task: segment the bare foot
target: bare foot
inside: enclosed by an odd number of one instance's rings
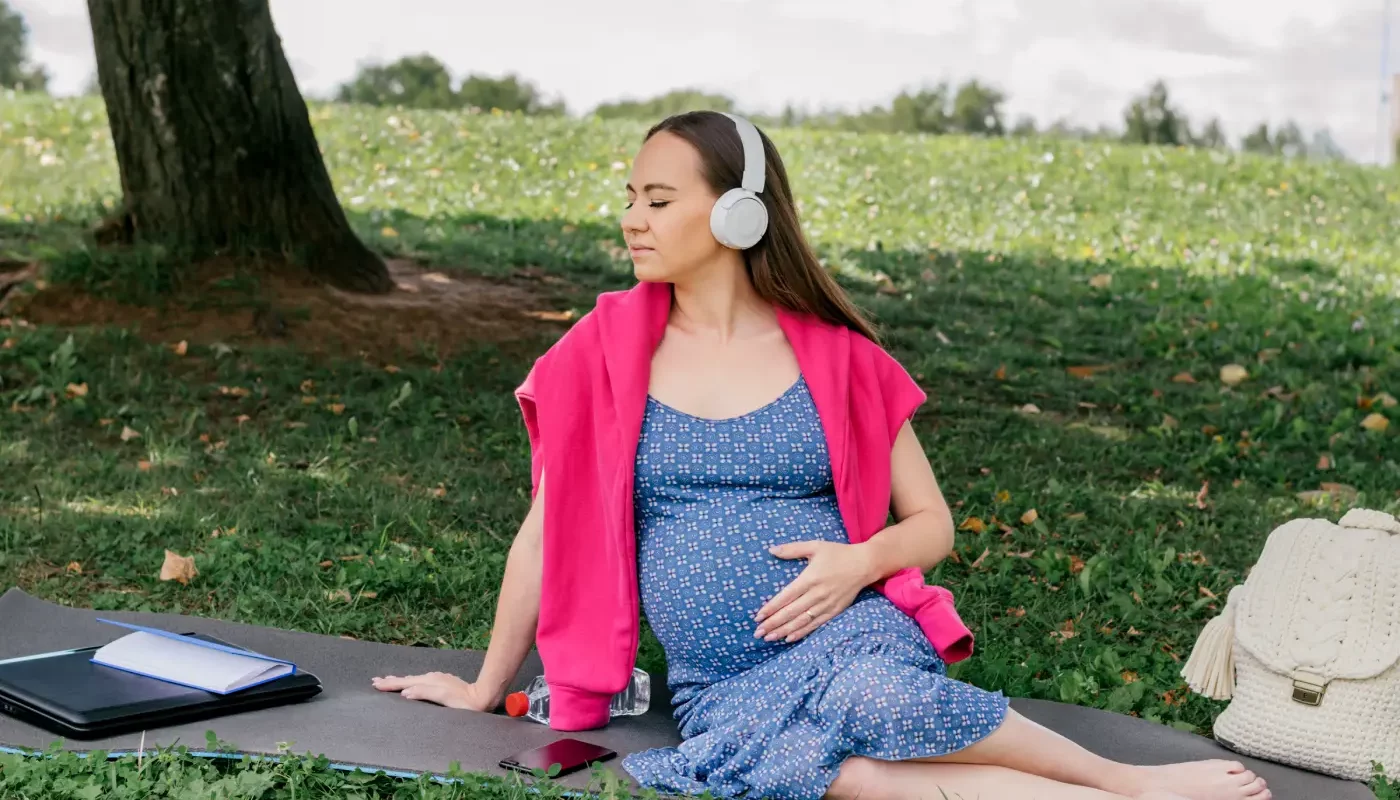
[[[1133,767],[1135,775],[1130,778],[1132,790],[1123,793],[1141,800],[1168,800],[1179,796],[1188,800],[1273,800],[1265,781],[1237,761],[1210,760],[1161,766]]]

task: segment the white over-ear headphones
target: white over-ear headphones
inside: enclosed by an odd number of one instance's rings
[[[769,220],[767,209],[759,195],[764,190],[766,163],[762,141],[758,131],[748,119],[721,111],[734,122],[739,133],[743,149],[744,159],[741,187],[729,189],[713,205],[710,217],[710,226],[713,234],[720,243],[733,249],[747,249],[757,243],[767,230]]]

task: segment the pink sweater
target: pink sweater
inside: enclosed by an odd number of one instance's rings
[[[635,662],[640,627],[633,498],[634,464],[648,391],[651,359],[665,329],[671,303],[671,284],[643,282],[629,290],[601,294],[596,305],[538,360],[517,393],[532,451],[532,495],[544,473],[548,476],[544,511],[542,584],[536,642],[551,695],[550,728],[568,732],[602,727],[608,722],[611,697],[628,685]],[[778,318],[809,387],[827,439],[838,505],[851,542],[863,542],[889,525],[892,445],[900,427],[927,397],[902,367],[879,346],[859,334],[803,314],[778,309]],[[941,657],[950,664],[969,657],[974,639],[956,612],[951,592],[926,583],[920,570],[911,566],[874,585],[917,622]]]

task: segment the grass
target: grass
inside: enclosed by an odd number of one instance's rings
[[[1355,166],[1159,148],[1087,146],[1072,142],[876,136],[776,130],[812,239],[839,278],[883,326],[888,345],[931,394],[915,425],[961,524],[956,553],[929,576],[953,590],[979,649],[952,674],[994,690],[1109,709],[1205,734],[1222,705],[1189,693],[1177,675],[1197,633],[1251,566],[1271,528],[1299,514],[1337,515],[1343,501],[1400,513],[1400,405],[1400,243],[1400,174]],[[527,442],[511,392],[550,333],[528,346],[479,346],[396,358],[311,356],[293,348],[191,343],[184,354],[132,331],[11,324],[0,337],[0,583],[63,603],[109,609],[170,611],[404,644],[485,648],[507,547],[527,505]],[[628,162],[644,125],[315,106],[314,121],[337,189],[357,229],[378,251],[484,276],[545,275],[568,286],[574,312],[585,311],[594,292],[630,281],[616,226]],[[84,232],[120,195],[101,103],[18,96],[0,114],[0,258],[42,258],[94,290],[149,300],[167,287],[160,252],[114,262],[85,243]],[[69,759],[24,766],[1,760],[0,789],[17,780],[136,786],[134,761],[105,771]],[[182,781],[269,781],[262,796],[283,796],[299,777],[255,764],[214,768],[175,758],[159,770]],[[383,778],[353,788],[307,764],[309,796],[398,796],[409,784]],[[199,573],[189,585],[157,580],[165,549],[195,557]],[[662,673],[660,648],[646,636],[641,666]],[[1218,377],[1225,364],[1244,365],[1249,378],[1229,386]],[[1383,432],[1361,426],[1372,413],[1390,424]],[[1396,784],[1377,778],[1377,795],[1396,797]]]

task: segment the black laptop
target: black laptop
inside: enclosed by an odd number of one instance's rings
[[[321,692],[321,685],[316,675],[302,671],[227,694],[217,694],[93,663],[90,659],[97,646],[0,661],[0,712],[38,727],[75,739],[92,739],[303,701]],[[206,634],[185,634],[224,646],[237,646]]]

